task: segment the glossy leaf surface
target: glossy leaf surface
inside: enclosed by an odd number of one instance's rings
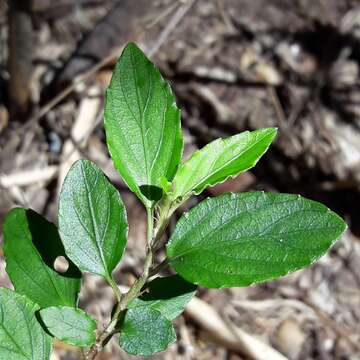
[[[196,293],[197,287],[183,279],[178,275],[171,276],[162,278],[158,278],[149,283],[148,290],[140,297],[134,300],[128,307],[132,308],[149,307],[158,311],[169,320],[173,320],[182,313],[186,305]]]
[[[182,164],[173,181],[174,193],[170,195],[173,199],[182,198],[187,198],[192,194],[200,194],[207,186],[212,186],[249,169],[255,166],[257,162],[266,151],[276,135],[278,129],[274,128],[266,128],[250,132],[246,131],[228,138],[215,140],[193,154],[186,162]]]
[[[121,328],[119,340],[120,346],[129,354],[141,356],[149,356],[157,352],[163,351],[172,343],[176,340],[176,335],[173,327],[170,321],[163,316],[159,311],[146,307],[141,307],[139,308],[129,309],[126,313]]]
[[[69,344],[82,347],[89,346],[95,343],[96,338],[95,334],[96,326],[96,322],[87,314],[82,310],[69,307],[62,307],[51,307],[43,309],[40,312],[41,319],[50,333],[57,338],[62,341]]]
[[[311,264],[322,256],[344,231],[347,226],[340,217],[321,204],[295,195],[258,192],[228,194],[203,201],[180,219],[167,246],[167,253],[170,263],[179,274],[190,282],[212,288],[243,286],[281,276]]]
[[[4,252],[6,260],[6,270],[17,292],[25,295],[31,300],[35,302],[42,307],[46,307],[56,305],[62,305],[75,306],[77,301],[77,297],[80,287],[80,279],[81,275],[78,269],[71,263],[69,268],[66,273],[59,273],[54,270],[54,262],[58,256],[65,256],[65,252],[57,230],[55,226],[40,215],[33,211],[20,208],[15,208],[9,212],[4,223]]]
[[[59,213],[59,230],[67,255],[81,270],[100,275],[109,279],[112,271],[121,259],[126,244],[127,228],[126,210],[118,192],[109,182],[101,170],[93,163],[87,160],[79,160],[73,165],[65,179],[60,196]]]
[[[106,135],[109,151],[116,167],[123,179],[132,191],[136,193],[146,206],[150,207],[161,197],[162,193],[160,178],[172,179],[181,159],[183,144],[180,122],[180,111],[176,106],[174,97],[169,86],[163,79],[158,69],[152,64],[135,44],[129,43],[125,48],[116,65],[111,82],[106,94],[106,101],[104,114]]]
[[[9,360],[49,360],[52,347],[52,340],[50,336],[45,333],[35,316],[35,313],[40,307],[24,296],[5,288],[0,288],[0,359]]]

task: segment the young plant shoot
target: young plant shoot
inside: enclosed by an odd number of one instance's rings
[[[114,335],[120,347],[130,354],[148,356],[164,350],[177,339],[172,322],[182,311],[195,294],[198,285],[207,288],[223,288],[247,286],[262,281],[274,279],[310,265],[323,256],[346,229],[346,225],[340,217],[320,203],[295,195],[263,192],[229,193],[204,200],[182,215],[166,244],[164,234],[172,214],[190,197],[201,194],[206,188],[222,182],[254,167],[273,141],[277,132],[276,127],[243,132],[225,139],[217,139],[196,152],[186,161],[182,161],[183,143],[179,111],[169,85],[162,77],[159,71],[134,43],[128,43],[118,61],[106,97],[104,120],[108,149],[115,166],[124,182],[143,204],[147,212],[147,231],[146,254],[142,273],[126,293],[121,292],[112,275],[113,271],[121,260],[126,246],[128,230],[126,210],[119,193],[98,166],[87,160],[80,160],[73,164],[63,184],[59,205],[58,228],[32,210],[17,208],[10,211],[4,222],[4,250],[7,271],[15,290],[0,288],[0,359],[13,360],[49,360],[54,338],[82,348],[87,360],[94,359]],[[81,275],[85,272],[102,276],[113,290],[116,301],[109,323],[102,329],[89,314],[78,308],[78,296],[81,284]],[[54,270],[54,261],[61,256],[68,260],[70,266],[64,274]],[[160,249],[165,249],[167,259],[158,265],[155,256]],[[161,278],[160,273],[165,268],[171,268],[173,275]]]

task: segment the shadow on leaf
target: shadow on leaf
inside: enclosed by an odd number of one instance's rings
[[[167,277],[157,278],[148,284],[148,292],[146,292],[139,298],[144,301],[162,300],[166,300],[175,298],[196,290],[197,286],[188,282],[179,275],[173,275]]]
[[[143,185],[139,187],[139,188],[141,192],[148,200],[153,201],[158,201],[162,198],[163,192],[163,190],[159,187],[151,185]]]
[[[56,271],[54,267],[55,260],[59,257],[63,256],[68,261],[69,265],[67,271],[59,273],[61,276],[73,278],[81,278],[81,272],[70,259],[66,256],[64,247],[61,241],[57,228],[53,223],[49,222],[33,210],[26,210],[26,216],[29,230],[31,234],[33,243],[45,264],[53,270]]]

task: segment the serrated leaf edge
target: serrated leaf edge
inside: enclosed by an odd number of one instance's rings
[[[306,198],[296,194],[278,193],[283,195],[291,195],[296,199],[287,201],[284,202],[297,201],[303,199],[321,205],[325,210],[321,212],[330,212],[339,220],[340,220],[343,226],[339,235],[334,238],[331,242],[328,248],[318,256],[312,258],[310,263],[305,266],[306,268],[312,265],[327,253],[328,250],[339,240],[346,230],[347,230],[348,226],[344,220],[340,216],[330,209],[323,204],[311,199]],[[303,269],[304,267],[293,267],[286,271],[273,276],[266,279],[265,280],[244,282],[241,286],[238,285],[234,287],[246,287],[255,284],[273,280],[287,275],[295,271]],[[277,193],[260,191],[252,191],[254,192],[238,193],[229,192],[216,197],[217,198],[226,197],[233,198],[239,195],[248,194],[260,194],[264,195],[271,194],[277,194]],[[182,254],[172,258],[168,255],[168,248],[173,240],[171,236],[166,246],[166,255],[169,261],[171,267],[173,262],[185,255]],[[190,217],[196,206],[195,206],[187,212],[183,214],[178,222],[185,221]],[[184,279],[198,286],[204,286],[198,281],[194,281],[179,273]],[[229,285],[219,285],[211,287],[205,286],[208,288],[213,288],[220,289],[229,288]],[[208,197],[201,202],[205,204],[214,198]],[[191,250],[195,250],[193,246]],[[176,270],[175,266],[174,268],[175,272]]]
[[[252,164],[250,167],[244,170],[241,170],[235,174],[228,176],[221,181],[216,182],[216,184],[212,184],[206,183],[202,191],[196,191],[196,186],[194,190],[182,195],[183,201],[187,199],[192,195],[198,195],[208,187],[211,187],[216,185],[221,184],[230,179],[234,179],[240,174],[247,171],[256,166],[256,165],[263,155],[266,153],[277,134],[277,130],[276,126],[271,128],[264,128],[252,131],[247,131],[231,136],[237,136],[241,134],[253,134],[253,133],[272,129],[273,133],[270,132],[265,134],[259,141],[251,146],[251,148],[268,136],[272,135],[271,140],[268,145],[256,160]],[[223,142],[232,137],[226,138],[218,138],[204,146],[203,148],[199,149],[192,153],[188,160],[179,166],[178,173],[174,176],[181,173],[186,172],[190,161],[191,160],[196,157],[211,146],[212,146],[217,142]],[[179,196],[175,197],[174,195],[176,191],[176,184],[174,180],[173,185],[174,189],[169,195],[172,201],[176,201]],[[234,161],[245,153],[250,149],[248,148],[243,152],[236,157],[232,159],[226,164],[221,168],[223,168],[233,161]],[[207,176],[208,178],[211,176]]]

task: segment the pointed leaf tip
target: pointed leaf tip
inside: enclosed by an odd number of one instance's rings
[[[129,188],[139,197],[146,207],[150,208],[159,200],[159,196],[154,196],[154,191],[144,191],[144,189],[161,189],[160,178],[165,177],[169,182],[173,178],[181,159],[183,147],[183,141],[180,122],[180,112],[176,105],[170,86],[165,82],[157,68],[153,65],[136,44],[130,42],[124,49],[115,67],[110,85],[107,91],[104,115],[107,142],[110,154],[116,168]]]
[[[241,173],[254,167],[263,154],[266,152],[277,133],[277,128],[265,128],[250,132],[246,131],[228,138],[220,138],[208,144],[203,148],[193,153],[191,157],[184,163],[180,167],[173,181],[174,192],[171,196],[173,200],[180,199],[186,200],[192,194],[198,195],[206,188],[225,181],[230,177],[234,177]]]

